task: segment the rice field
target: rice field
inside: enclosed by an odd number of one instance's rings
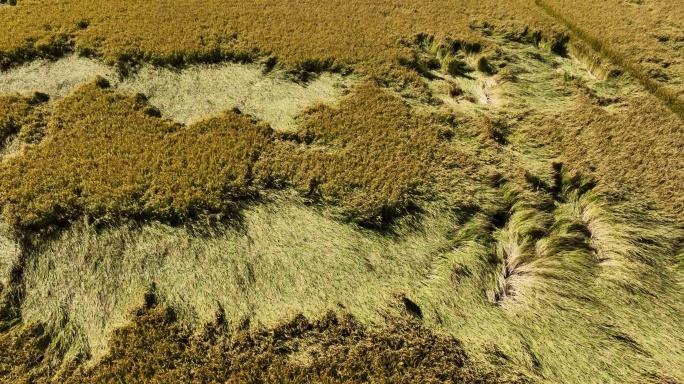
[[[684,8],[673,0],[566,2],[553,0],[477,1],[287,1],[223,2],[212,0],[101,3],[88,0],[0,1],[0,382],[49,383],[136,382],[325,383],[684,383],[684,156],[684,121],[679,36]]]

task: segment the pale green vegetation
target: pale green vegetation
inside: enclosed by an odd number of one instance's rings
[[[142,93],[147,96],[150,104],[160,109],[164,116],[179,122],[190,124],[229,108],[235,107],[268,123],[275,129],[281,131],[296,131],[295,117],[303,110],[317,103],[330,104],[342,95],[354,81],[350,78],[336,74],[324,73],[304,83],[293,82],[284,71],[278,69],[265,74],[263,66],[240,64],[223,64],[219,65],[190,67],[180,71],[145,66],[136,74],[119,85],[118,90],[129,93]]]
[[[68,358],[83,353],[99,358],[106,350],[106,334],[129,319],[127,309],[137,306],[145,292],[152,290],[160,300],[174,308],[182,325],[202,324],[213,321],[220,310],[231,325],[248,319],[255,328],[269,328],[298,313],[314,318],[331,309],[347,311],[366,324],[382,325],[387,316],[399,316],[405,309],[402,297],[418,305],[425,325],[463,340],[472,358],[485,360],[499,354],[529,374],[552,381],[573,382],[622,382],[662,375],[681,376],[684,356],[678,346],[684,342],[677,315],[682,309],[681,272],[672,269],[678,239],[684,236],[684,231],[668,220],[647,217],[624,205],[619,215],[610,209],[580,179],[564,177],[559,195],[521,190],[506,184],[500,192],[511,206],[508,220],[497,229],[488,217],[478,213],[463,224],[437,207],[429,207],[418,222],[401,224],[389,237],[341,223],[282,194],[246,210],[239,226],[173,228],[159,224],[121,226],[99,231],[84,222],[28,255],[22,311],[24,322],[46,322],[46,329],[55,336],[46,352],[58,366],[65,352]],[[572,370],[565,356],[573,356]],[[614,364],[617,355],[625,364]]]
[[[77,88],[91,81],[96,75],[107,79],[113,89],[132,94],[142,93],[146,96],[149,103],[159,109],[165,117],[184,124],[191,124],[205,118],[217,115],[226,109],[237,108],[267,122],[275,129],[283,131],[296,130],[295,119],[302,110],[317,103],[331,103],[344,94],[355,81],[352,76],[324,73],[304,83],[291,82],[291,75],[279,68],[265,74],[263,65],[230,63],[190,66],[181,70],[143,66],[133,75],[121,80],[114,69],[95,60],[72,55],[55,61],[41,60],[0,73],[0,94],[13,93],[44,92],[56,100],[64,97]]]
[[[76,88],[91,81],[96,76],[101,76],[113,83],[118,77],[114,69],[97,61],[72,55],[55,61],[43,60],[37,60],[23,66],[0,72],[0,93],[27,93],[35,91],[40,91],[49,95],[54,99],[58,99],[67,95]]]
[[[182,322],[189,325],[202,324],[214,320],[219,307],[225,308],[227,321],[236,324],[244,317],[249,318],[254,326],[272,327],[300,313],[314,318],[341,304],[362,321],[380,324],[388,303],[413,283],[422,280],[421,273],[429,267],[433,255],[450,245],[445,233],[452,225],[452,219],[432,214],[421,223],[421,231],[406,231],[407,235],[386,237],[342,223],[284,197],[277,197],[271,202],[257,205],[244,211],[240,225],[234,226],[174,228],[159,224],[122,226],[101,231],[82,223],[30,255],[25,276],[26,296],[23,306],[23,316],[28,322],[49,318],[62,335],[82,335],[87,343],[65,343],[80,353],[89,346],[97,357],[106,351],[106,336],[113,326],[122,325],[128,318],[128,310],[139,303],[142,296],[153,284],[160,300],[174,308]]]

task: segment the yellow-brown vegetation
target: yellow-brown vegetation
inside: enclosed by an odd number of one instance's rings
[[[552,118],[545,118],[536,126],[525,127],[524,131],[527,136],[552,147],[561,155],[561,159],[577,168],[596,175],[601,181],[601,188],[625,199],[635,193],[643,197],[641,204],[655,206],[679,217],[684,217],[684,201],[679,187],[684,180],[680,155],[684,149],[684,132],[682,128],[682,120],[651,95],[635,95],[624,101],[625,106],[617,113],[609,113],[588,95],[581,95],[575,108]]]
[[[616,44],[605,38],[613,36],[603,34],[606,25],[603,20],[580,27],[575,21],[577,16],[573,17],[571,12],[566,9],[560,12],[552,5],[544,0],[536,0],[537,4],[559,22],[563,24],[582,42],[587,44],[599,55],[610,61],[639,81],[646,89],[668,106],[684,120],[684,99],[680,97],[682,92],[680,74],[684,69],[677,65],[670,69],[673,63],[680,64],[681,58],[677,49],[663,49],[663,47],[653,47],[653,41],[643,41],[647,33],[635,34],[640,42],[638,52],[628,45]],[[615,34],[613,39],[619,38],[623,39],[635,32],[631,29],[632,18],[625,20],[611,19],[610,29]],[[572,6],[574,12],[585,12],[589,9],[591,14],[596,15],[596,7],[591,3],[578,7]],[[638,12],[640,20],[645,25],[653,24],[653,21],[643,20],[643,12]],[[618,11],[613,3],[607,11],[612,13]],[[659,31],[663,26],[651,26],[650,31]],[[657,35],[660,40],[670,38]],[[622,9],[618,13],[623,14]]]
[[[268,87],[262,77],[297,82],[302,89],[321,71],[357,72],[358,83],[332,105],[317,105],[301,112],[286,130],[275,131],[267,123],[233,109],[188,125],[169,120],[142,95],[116,93],[102,77],[53,102],[45,95],[0,95],[0,145],[21,141],[21,151],[0,161],[0,352],[0,381],[135,382],[206,381],[251,382],[674,382],[684,379],[682,313],[684,186],[683,11],[676,1],[607,0],[603,2],[546,0],[485,1],[281,1],[225,2],[217,0],[100,2],[23,0],[0,8],[0,70],[38,58],[54,59],[70,53],[102,59],[125,78],[141,64],[173,67],[221,61],[259,62],[264,75],[248,81],[250,87]],[[150,285],[146,307],[131,313],[128,324],[118,327],[138,289]],[[315,322],[302,317],[272,326],[297,312],[316,313]],[[333,315],[330,308],[358,317]],[[204,324],[217,308],[216,322]]]
[[[298,316],[272,329],[257,331],[230,329],[219,319],[199,333],[193,333],[176,322],[173,311],[166,308],[142,308],[136,311],[131,323],[115,331],[112,336],[110,353],[95,366],[85,369],[72,364],[56,376],[64,383],[99,383],[226,382],[230,383],[261,382],[299,383],[304,382],[382,382],[407,383],[418,381],[425,383],[489,383],[493,382],[522,383],[529,381],[503,361],[497,369],[473,365],[462,350],[461,343],[452,337],[435,334],[413,318],[392,319],[386,328],[377,330],[366,328],[350,315],[339,316],[331,312],[314,321]],[[40,327],[26,328],[0,337],[0,374],[17,381],[30,382],[40,377],[37,367],[44,345],[40,341],[45,338]]]
[[[4,95],[0,96],[0,142],[4,142],[8,138],[13,135],[19,135],[26,141],[30,141],[38,133],[42,130],[42,125],[44,121],[44,117],[42,113],[44,109],[40,106],[49,99],[47,95],[37,93],[31,97],[18,95]]]
[[[194,61],[251,60],[260,55],[272,55],[290,66],[310,70],[342,66],[351,63],[393,61],[400,57],[410,57],[411,49],[402,45],[401,41],[422,32],[444,36],[456,34],[468,40],[479,40],[480,36],[469,28],[469,23],[486,19],[494,23],[522,30],[527,25],[549,25],[537,21],[535,5],[530,1],[484,2],[471,0],[447,4],[441,1],[417,2],[406,0],[375,3],[361,0],[318,2],[308,0],[290,1],[261,0],[248,3],[228,3],[216,0],[173,2],[145,2],[105,3],[88,0],[72,0],[68,2],[42,2],[35,0],[23,0],[15,7],[3,9],[0,39],[0,67],[36,56],[50,56],[56,51],[75,51],[89,55],[103,55],[107,61],[124,65],[129,61],[141,59],[155,63],[181,64]]]
[[[304,116],[304,128],[294,137],[284,134],[279,141],[269,127],[235,111],[199,122],[187,127],[160,118],[156,110],[145,103],[144,97],[126,96],[105,89],[102,79],[79,89],[57,104],[47,122],[47,137],[39,144],[26,148],[25,153],[0,165],[0,179],[5,187],[0,193],[0,206],[7,221],[17,229],[44,230],[74,220],[83,215],[101,223],[123,218],[152,219],[175,223],[203,215],[227,216],[236,211],[236,201],[256,197],[261,187],[295,186],[304,195],[319,197],[340,207],[347,219],[374,226],[382,225],[416,205],[415,197],[424,193],[435,151],[439,150],[438,130],[434,124],[411,111],[406,103],[371,84],[362,86],[336,108],[321,106]]]
[[[83,214],[100,219],[123,217],[153,217],[163,220],[178,220],[204,212],[227,212],[234,200],[251,196],[256,192],[249,186],[251,164],[268,141],[268,129],[249,118],[230,112],[225,116],[204,121],[188,128],[157,118],[154,110],[135,97],[118,95],[102,89],[94,83],[82,88],[57,106],[48,125],[48,137],[40,144],[27,148],[23,156],[12,158],[2,165],[3,191],[3,211],[9,221],[18,227],[39,228],[66,222]]]
[[[430,180],[430,171],[441,146],[438,126],[425,117],[415,113],[404,101],[371,84],[366,84],[359,87],[353,95],[340,103],[338,107],[321,106],[307,112],[297,142],[286,143],[278,147],[272,158],[259,164],[261,168],[266,167],[271,174],[269,178],[277,180],[288,180],[303,194],[313,198],[320,197],[345,208],[343,213],[348,219],[375,226],[388,222],[395,216],[417,206],[416,196],[426,194]]]
[[[608,58],[624,62],[619,64],[632,67],[637,71],[672,90],[674,96],[682,97],[684,74],[684,55],[681,50],[684,45],[684,10],[678,0],[651,1],[635,0],[614,0],[597,2],[585,0],[575,1],[571,3],[557,0],[541,0],[537,2],[572,23],[574,27],[582,33],[589,43],[599,50],[602,48],[613,57]]]

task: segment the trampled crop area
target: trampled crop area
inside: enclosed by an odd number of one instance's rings
[[[563,2],[554,0],[447,1],[160,1],[21,0],[0,2],[0,382],[325,382],[684,383],[684,186],[683,6],[674,0],[616,0]]]

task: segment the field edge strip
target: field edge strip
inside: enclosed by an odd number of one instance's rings
[[[644,73],[642,68],[638,65],[630,62],[621,55],[611,48],[579,27],[556,10],[544,0],[535,0],[535,4],[543,10],[551,17],[565,26],[571,34],[589,46],[602,57],[612,62],[632,76],[653,95],[659,99],[674,113],[684,121],[684,100],[680,99],[677,94],[666,86],[654,80]]]

